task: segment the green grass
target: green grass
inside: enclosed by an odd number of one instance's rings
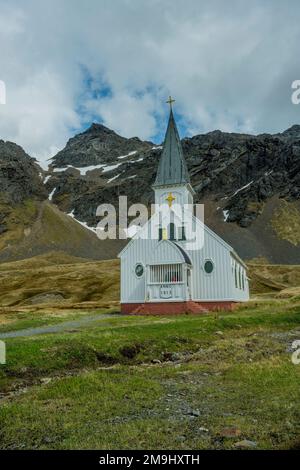
[[[52,325],[60,323],[66,321],[66,317],[62,315],[63,316],[44,315],[40,315],[36,312],[23,312],[19,313],[15,313],[7,314],[5,319],[5,323],[0,324],[0,334],[5,332],[16,331],[20,330],[48,325]],[[78,318],[78,315],[74,314],[69,316],[68,315],[68,320]]]
[[[0,334],[3,333],[31,328],[56,325],[68,321],[78,320],[86,317],[87,316],[87,312],[83,310],[60,310],[54,311],[49,309],[48,311],[42,313],[38,311],[32,312],[26,312],[8,313],[2,316],[3,323],[0,323]],[[97,311],[91,310],[88,315],[99,314],[103,313],[104,314],[117,313],[120,311],[115,308],[105,308],[103,309],[97,309]]]
[[[220,330],[231,335],[239,334],[242,329],[250,332],[255,328],[259,329],[261,325],[270,329],[287,329],[299,323],[299,305],[292,305],[286,302],[276,302],[263,304],[255,303],[251,306],[240,307],[239,313],[225,313],[216,318],[212,315],[191,317],[186,315],[171,317],[119,317],[100,320],[86,328],[58,334],[52,334],[23,338],[7,339],[8,347],[9,371],[19,371],[25,368],[33,375],[40,373],[47,373],[61,368],[63,363],[65,368],[89,367],[99,363],[99,356],[104,355],[104,364],[108,360],[113,363],[138,363],[155,359],[162,359],[163,352],[171,348],[172,352],[195,352],[202,346],[208,346],[216,337],[216,331]],[[129,353],[132,357],[128,358],[119,351],[127,347],[136,349],[136,353]],[[65,317],[65,321],[79,317],[71,313],[71,317]],[[273,313],[269,312],[272,304]]]
[[[237,441],[248,439],[257,441],[257,448],[293,448],[299,445],[300,391],[299,387],[300,367],[292,364],[289,348],[293,339],[300,339],[300,304],[277,300],[265,302],[252,302],[235,312],[201,316],[153,317],[115,317],[95,322],[86,328],[62,333],[7,340],[7,365],[0,368],[0,388],[3,394],[0,411],[0,448],[5,449],[94,449],[178,449],[233,448]],[[237,438],[225,437],[227,427],[236,429]],[[47,378],[47,384],[43,383],[42,378]]]

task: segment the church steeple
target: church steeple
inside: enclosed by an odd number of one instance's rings
[[[183,185],[190,184],[190,180],[186,163],[184,157],[180,139],[176,125],[172,109],[172,103],[175,101],[170,98],[167,102],[170,104],[170,113],[167,131],[166,132],[163,148],[159,164],[155,182],[153,186],[155,188],[168,185]]]

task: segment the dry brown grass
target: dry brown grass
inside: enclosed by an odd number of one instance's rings
[[[298,287],[293,287],[281,290],[275,297],[278,298],[283,299],[287,299],[291,298],[294,300],[300,300],[300,286],[296,286]]]
[[[87,259],[74,257],[64,253],[54,252],[24,260],[0,264],[0,313],[10,312],[12,309],[20,311],[53,309],[57,310],[70,309],[91,309],[101,307],[118,307],[120,291],[119,287],[120,267],[119,260],[92,261]],[[271,265],[263,262],[259,265],[257,260],[248,264],[249,268],[250,286],[252,296],[267,296],[282,298],[289,298],[299,295],[300,285],[300,265]]]
[[[119,260],[93,261],[72,257],[64,254],[55,253],[36,257],[26,260],[0,264],[0,306],[5,307],[20,307],[36,309],[38,305],[69,308],[92,308],[96,306],[103,306],[109,303],[116,304],[119,300]]]
[[[277,294],[283,291],[287,292],[291,289],[300,289],[300,265],[281,265],[259,264],[248,263],[251,289],[251,294],[261,294],[272,293]]]

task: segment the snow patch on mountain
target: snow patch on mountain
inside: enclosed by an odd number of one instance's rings
[[[229,196],[232,198],[233,197],[240,192],[247,188],[252,184],[253,184],[254,181],[252,181],[248,183],[244,186],[235,191],[232,195],[233,196]]]
[[[91,231],[96,235],[96,230],[98,230],[94,227],[90,227],[86,222],[83,222],[75,218],[74,214],[74,210],[71,211],[71,212],[67,214],[69,216],[85,228]]]
[[[121,174],[118,174],[108,180],[107,183],[110,183],[119,177]]]
[[[223,210],[224,222],[228,222],[227,221],[229,217],[229,210]]]
[[[137,151],[133,151],[128,154],[126,155],[119,156],[118,159],[124,159],[137,153]]]
[[[47,175],[44,180],[44,182],[43,180],[44,185],[48,182],[51,177],[51,175]]]
[[[52,200],[57,188],[55,187],[51,192],[48,197],[48,198],[51,202]]]

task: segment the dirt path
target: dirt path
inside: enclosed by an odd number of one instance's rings
[[[90,324],[96,321],[100,320],[104,320],[110,318],[115,318],[122,315],[116,314],[94,314],[96,315],[87,316],[78,320],[68,321],[65,322],[47,326],[36,327],[8,332],[4,333],[0,333],[0,338],[1,340],[9,338],[23,337],[53,333],[57,333],[70,330],[76,329]]]

